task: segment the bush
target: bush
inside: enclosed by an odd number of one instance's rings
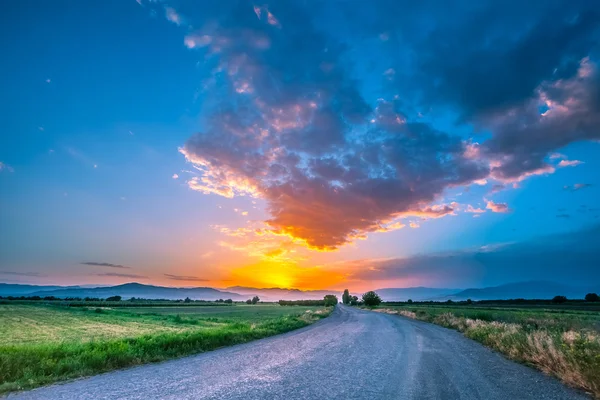
[[[370,291],[363,294],[362,299],[365,305],[372,307],[380,304],[382,300],[381,299],[377,293],[373,291]]]
[[[600,297],[598,294],[594,293],[589,293],[585,295],[585,300],[589,302],[596,302],[600,301]]]
[[[553,303],[560,303],[558,304],[565,303],[567,301],[567,297],[566,296],[556,295],[552,300]]]
[[[246,299],[246,304],[252,304],[252,299],[248,299],[247,301]]]
[[[338,299],[337,296],[333,295],[326,295],[325,297],[324,295],[324,300],[325,306],[334,306],[338,303]]]
[[[113,296],[106,298],[106,301],[109,302],[116,302],[121,301],[122,297],[120,296]]]

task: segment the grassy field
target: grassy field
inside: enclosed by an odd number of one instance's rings
[[[559,307],[545,308],[470,306],[419,305],[387,306],[383,305],[374,310],[429,322],[460,331],[466,336],[494,349],[514,360],[528,364],[557,377],[569,385],[582,389],[600,399],[600,312],[563,309]]]
[[[197,353],[293,330],[307,325],[328,315],[331,309],[320,307],[282,307],[278,305],[188,306],[177,307],[87,308],[60,307],[44,305],[0,304],[0,393],[30,388],[62,380],[95,374],[115,369]]]

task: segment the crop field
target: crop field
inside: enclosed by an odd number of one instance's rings
[[[514,360],[528,364],[557,377],[572,386],[589,392],[600,399],[600,311],[586,311],[555,307],[546,308],[473,306],[449,306],[441,305],[407,304],[397,306],[383,305],[374,310],[433,323],[462,332],[466,336],[494,349]]]
[[[328,315],[331,309],[320,307],[282,307],[278,305],[258,305],[155,307],[133,307],[105,308],[67,307],[46,305],[0,304],[0,393],[30,388],[66,379],[90,375],[115,369],[197,353],[293,330],[310,324]]]

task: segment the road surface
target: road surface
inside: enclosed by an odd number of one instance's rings
[[[142,366],[21,393],[8,397],[18,399],[144,399],[283,399],[288,400],[303,399],[462,399],[508,400],[523,399],[589,399],[585,395],[566,387],[556,380],[532,369],[512,362],[454,331],[430,324],[401,317],[338,306],[331,316],[305,328],[282,335],[167,362]]]

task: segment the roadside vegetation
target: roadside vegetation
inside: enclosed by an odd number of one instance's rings
[[[116,369],[198,353],[294,330],[310,324],[328,315],[332,309],[316,306],[280,307],[273,304],[237,305],[192,305],[181,303],[179,307],[162,303],[155,307],[128,304],[131,307],[71,307],[40,302],[31,302],[24,304],[12,302],[0,305],[0,394],[39,386],[67,379],[91,375]]]
[[[579,307],[569,306],[565,298],[555,298],[551,301],[499,301],[448,303],[418,303],[410,301],[403,303],[383,303],[373,311],[398,315],[439,325],[460,331],[466,336],[502,353],[511,359],[536,367],[544,372],[557,377],[571,386],[582,389],[600,399],[600,313],[593,302],[598,300],[592,293],[586,303],[579,302]]]

